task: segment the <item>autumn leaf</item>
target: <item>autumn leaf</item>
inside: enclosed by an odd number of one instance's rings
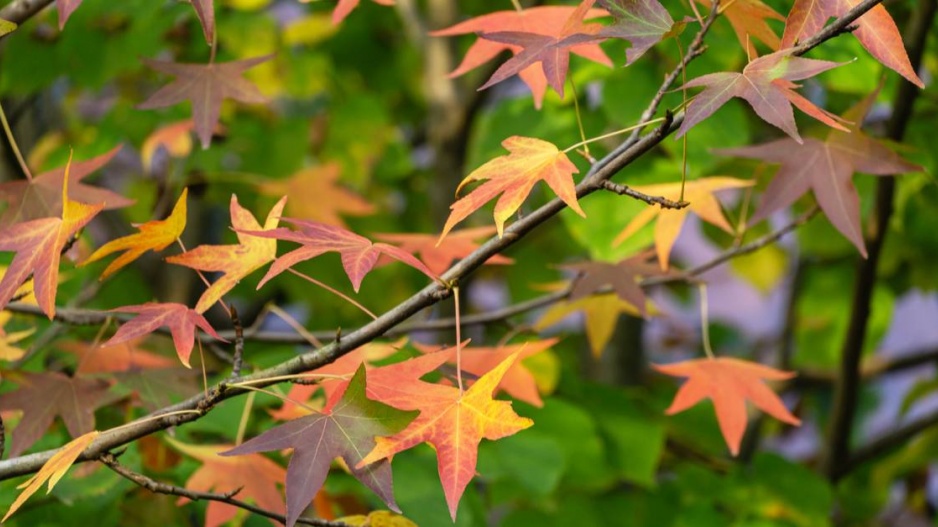
[[[359,4],[361,0],[338,0],[338,2],[332,13],[332,20],[333,24],[340,24]],[[393,6],[396,2],[393,0],[371,0],[378,4],[386,6]],[[300,0],[303,1],[311,1],[309,0]]]
[[[861,225],[859,197],[852,181],[853,173],[860,172],[876,175],[890,175],[924,170],[921,166],[906,161],[882,143],[864,134],[859,126],[874,102],[877,94],[873,93],[843,114],[843,118],[854,122],[847,132],[831,130],[824,141],[808,137],[801,146],[788,138],[759,145],[731,149],[719,150],[720,154],[761,160],[772,163],[779,163],[780,167],[763,194],[761,202],[750,223],[756,223],[789,206],[810,190],[833,226],[853,244],[863,256],[867,256]]]
[[[650,48],[675,29],[675,22],[668,12],[658,0],[599,0],[600,4],[607,9],[614,19],[614,23],[598,32],[598,36],[606,38],[616,38],[628,40],[632,45],[626,49],[627,66],[631,64],[645,53]]]
[[[0,251],[15,251],[16,255],[0,281],[0,310],[8,304],[20,286],[33,276],[34,290],[38,305],[51,320],[54,316],[56,308],[55,303],[60,259],[64,248],[71,238],[104,208],[104,204],[92,205],[71,201],[68,197],[68,166],[66,166],[61,193],[62,218],[43,218],[15,224],[4,229],[0,228]]]
[[[559,323],[575,312],[583,312],[587,339],[593,356],[599,358],[612,336],[620,315],[643,316],[644,310],[640,311],[638,307],[629,302],[618,297],[616,293],[605,293],[588,296],[574,300],[565,300],[556,303],[548,309],[534,325],[536,332]]]
[[[464,34],[471,34],[507,32],[531,33],[555,38],[559,36],[576,8],[572,6],[536,6],[519,11],[513,10],[499,11],[479,16],[447,28],[430,32],[431,36],[454,36]],[[520,46],[496,42],[481,37],[472,44],[462,62],[449,76],[454,77],[460,76],[497,57],[502,51],[509,50],[516,54],[522,50]],[[536,108],[540,108],[547,88],[547,80],[541,67],[533,64],[519,71],[519,76],[532,91]],[[613,66],[612,62],[595,40],[582,44],[571,46],[569,52],[609,67]],[[584,18],[589,19],[608,15],[603,9],[590,9]]]
[[[186,483],[186,488],[198,491],[225,493],[241,490],[236,494],[239,500],[252,502],[265,510],[279,510],[282,500],[278,485],[286,478],[286,470],[261,454],[252,454],[234,457],[224,457],[219,454],[231,449],[235,445],[191,445],[166,437],[165,439],[173,448],[186,455],[202,462],[202,466],[192,473]],[[218,527],[232,520],[241,509],[233,505],[215,501],[210,501],[207,506],[205,527]],[[190,500],[180,497],[177,503],[185,503]],[[276,521],[270,520],[273,525],[281,525]]]
[[[752,186],[754,182],[726,177],[709,177],[687,182],[684,186],[684,194],[683,199],[690,203],[687,207],[680,209],[664,209],[653,207],[646,208],[636,215],[620,234],[614,240],[615,245],[620,244],[652,220],[658,218],[654,234],[657,257],[663,270],[669,269],[669,259],[671,250],[689,213],[693,212],[702,219],[732,234],[735,229],[726,221],[721,207],[714,193],[722,190]],[[681,182],[633,187],[636,191],[675,200],[681,197]]]
[[[126,251],[111,263],[98,278],[102,280],[138,258],[147,250],[162,251],[180,237],[185,227],[187,207],[186,208],[187,189],[183,189],[182,193],[171,213],[165,220],[154,220],[136,226],[141,232],[110,241],[98,249],[79,266],[84,266],[117,251]]]
[[[493,369],[509,357],[517,355],[518,358],[505,373],[497,387],[499,391],[504,391],[512,397],[537,407],[542,407],[543,404],[534,375],[525,365],[523,360],[548,350],[558,342],[557,337],[543,340],[534,340],[512,345],[502,345],[495,347],[477,347],[462,345],[460,351],[460,362],[463,371],[480,377]],[[415,342],[414,346],[423,353],[430,353],[443,350],[444,346],[424,345]],[[456,364],[456,347],[449,346],[444,350],[449,356],[448,362]]]
[[[768,24],[766,20],[786,20],[783,16],[760,0],[735,0],[731,2],[721,3],[719,7],[721,13],[730,23],[739,41],[749,52],[749,56],[755,56],[755,49],[752,39],[759,40],[773,51],[777,51],[780,47],[781,41],[777,34]],[[708,0],[696,0],[708,8],[712,8],[712,2]]]
[[[296,219],[310,220],[341,227],[346,227],[341,216],[365,216],[375,213],[374,206],[357,194],[341,186],[340,181],[341,166],[333,161],[320,165],[302,169],[287,180],[265,181],[259,184],[257,188],[263,194],[270,196],[297,196],[288,202],[286,209],[287,215]]]
[[[339,400],[324,413],[305,416],[273,428],[233,449],[222,453],[222,457],[293,448],[286,476],[287,500],[286,527],[293,527],[297,519],[323,485],[333,459],[340,456],[354,476],[377,494],[394,511],[401,512],[394,500],[390,461],[382,461],[359,468],[358,464],[375,445],[375,437],[389,435],[400,431],[416,416],[416,412],[404,412],[368,399],[365,394],[365,369],[360,366]]]
[[[215,18],[213,0],[190,0],[202,28],[206,43],[211,46],[215,44]]]
[[[91,431],[76,438],[63,446],[44,463],[40,470],[33,475],[26,481],[16,488],[23,490],[14,501],[0,522],[4,522],[21,507],[23,503],[37,491],[48,480],[48,488],[47,493],[51,491],[58,482],[62,478],[78,457],[99,435],[99,431]]]
[[[102,203],[109,210],[127,206],[135,202],[108,190],[84,184],[80,181],[109,162],[120,150],[121,146],[117,146],[109,152],[84,161],[72,162],[65,167],[60,167],[34,176],[31,181],[19,180],[0,184],[0,199],[8,204],[0,220],[0,228],[13,224],[46,217],[62,217],[63,189],[66,172],[68,173],[68,196],[70,200],[90,204]]]
[[[451,517],[455,519],[456,510],[463,492],[475,473],[477,461],[477,448],[482,438],[494,440],[509,436],[532,425],[532,420],[515,415],[510,402],[491,399],[493,393],[507,371],[518,358],[514,354],[477,380],[468,390],[462,394],[458,388],[438,386],[434,392],[407,401],[400,409],[419,409],[421,414],[402,431],[392,436],[376,438],[376,447],[357,466],[362,467],[379,461],[424,442],[430,443],[436,451],[440,476]]]
[[[445,272],[455,261],[466,257],[474,252],[480,246],[474,241],[480,238],[488,238],[496,233],[496,228],[493,226],[465,229],[449,233],[447,237],[437,244],[438,236],[429,234],[393,233],[384,233],[374,234],[377,239],[396,245],[406,252],[417,255],[433,273],[439,275]],[[512,264],[513,260],[502,255],[495,254],[487,260],[484,264]]]
[[[357,293],[362,281],[374,267],[380,255],[385,255],[408,265],[434,279],[437,277],[425,265],[410,254],[396,247],[382,243],[373,243],[366,238],[340,227],[309,221],[287,218],[282,219],[296,226],[299,230],[281,228],[260,232],[247,229],[243,231],[259,237],[295,242],[303,246],[277,258],[265,276],[258,285],[258,289],[271,279],[300,262],[314,258],[328,252],[336,252],[340,254],[343,267]]]
[[[566,155],[551,143],[538,139],[519,136],[512,136],[503,141],[501,145],[511,153],[501,156],[487,162],[468,175],[457,188],[457,195],[465,185],[474,181],[487,180],[450,206],[451,211],[439,239],[439,244],[454,226],[500,194],[493,213],[499,238],[503,235],[505,222],[516,212],[538,181],[544,181],[562,201],[581,216],[585,215],[578,203],[572,174],[580,172]]]
[[[373,511],[366,515],[355,515],[338,518],[337,521],[353,527],[417,527],[417,524],[403,516],[395,514],[389,511]]]
[[[851,33],[856,37],[867,51],[882,64],[895,71],[920,88],[924,88],[924,84],[912,67],[904,46],[902,36],[894,21],[884,6],[878,3],[852,23],[857,27]],[[861,2],[857,0],[795,0],[787,19],[781,43],[782,47],[791,47],[820,31],[829,18],[842,16]]]
[[[160,149],[165,149],[168,154],[173,157],[184,157],[190,154],[192,149],[192,140],[191,133],[195,123],[190,119],[188,119],[160,127],[149,135],[144,141],[140,150],[140,157],[145,171],[152,174],[154,158]]]
[[[719,357],[691,360],[665,365],[652,365],[656,370],[667,375],[689,378],[687,382],[681,386],[666,413],[672,415],[693,406],[708,397],[713,403],[722,434],[733,456],[738,454],[747,423],[746,400],[750,401],[758,408],[781,421],[794,425],[800,425],[800,420],[792,415],[785,407],[779,397],[764,384],[763,380],[785,380],[794,377],[794,373],[783,371],[740,359]]]
[[[622,260],[615,264],[606,262],[594,261],[564,265],[560,267],[580,273],[572,282],[572,288],[568,299],[571,303],[597,293],[609,285],[619,298],[637,308],[642,317],[646,315],[646,300],[644,292],[639,283],[642,278],[664,274],[658,266],[648,262],[648,254],[643,253]]]
[[[533,65],[540,63],[547,82],[560,96],[564,97],[564,86],[569,65],[570,46],[597,39],[594,37],[603,26],[596,24],[585,24],[583,20],[590,10],[595,0],[583,0],[570,15],[557,35],[543,35],[535,32],[513,31],[483,32],[481,38],[520,48],[513,57],[499,67],[479,90],[485,89],[512,76]],[[567,38],[577,36],[572,40]]]
[[[240,76],[248,69],[272,58],[272,54],[243,60],[221,63],[199,64],[188,64],[142,59],[147,66],[162,73],[175,76],[176,80],[161,88],[137,107],[141,109],[152,109],[175,105],[186,100],[191,100],[194,128],[204,150],[208,147],[211,141],[212,132],[218,124],[222,101],[227,98],[246,103],[263,103],[267,100],[254,85]]]
[[[794,118],[792,104],[809,115],[834,128],[846,130],[835,118],[792,90],[798,86],[791,82],[809,78],[842,64],[792,56],[791,50],[783,50],[751,60],[741,72],[721,72],[704,75],[686,83],[683,88],[705,87],[704,91],[695,96],[686,107],[684,120],[676,136],[681,137],[692,127],[708,117],[733,97],[744,98],[762,120],[780,129],[800,143],[801,141]]]
[[[109,401],[106,396],[110,385],[102,379],[91,379],[83,377],[69,377],[55,372],[33,373],[18,372],[3,375],[5,380],[14,380],[19,385],[15,391],[4,393],[0,401],[0,410],[23,410],[23,417],[13,432],[10,453],[10,457],[17,457],[44,435],[57,415],[61,418],[72,437],[76,437],[94,430],[95,426],[94,410]]]
[[[194,343],[196,326],[216,339],[225,342],[215,331],[206,319],[198,312],[182,304],[174,303],[147,303],[140,305],[124,306],[111,310],[115,312],[136,313],[140,315],[123,324],[113,336],[106,342],[104,346],[113,346],[151,333],[162,327],[166,327],[170,329],[176,351],[180,360],[186,367],[190,367],[189,360]]]
[[[167,258],[167,262],[203,271],[219,271],[224,273],[222,277],[216,280],[201,296],[195,308],[196,313],[202,314],[218,301],[242,279],[276,258],[276,238],[259,236],[260,230],[269,231],[278,225],[287,197],[281,198],[270,211],[263,228],[249,211],[240,206],[236,196],[232,195],[230,203],[231,222],[239,241],[238,245],[203,245],[185,253]]]
[[[141,348],[142,338],[136,338],[115,345],[74,341],[58,342],[57,347],[63,350],[76,355],[77,361],[76,374],[112,373],[132,370],[147,369],[169,368],[175,365],[175,361]]]

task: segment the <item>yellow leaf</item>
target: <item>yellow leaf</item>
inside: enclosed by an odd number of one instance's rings
[[[191,133],[195,123],[191,120],[185,120],[164,126],[156,130],[148,136],[141,147],[140,155],[144,169],[148,172],[152,172],[153,158],[159,148],[164,147],[170,156],[178,158],[188,156],[191,152],[193,143]]]
[[[2,19],[0,19],[0,36],[2,36],[12,32],[18,27],[15,23]]]
[[[338,30],[338,26],[332,24],[329,16],[312,14],[298,19],[288,24],[283,32],[284,43],[290,46],[297,45],[314,45],[329,38]]]
[[[354,527],[418,527],[416,523],[409,519],[401,515],[388,511],[374,511],[366,515],[360,515],[348,516],[337,519],[336,521],[345,523]]]
[[[535,324],[534,329],[540,331],[561,321],[577,311],[582,311],[584,315],[587,339],[594,357],[599,357],[612,336],[620,313],[640,317],[641,314],[637,307],[622,299],[613,292],[584,297],[574,301],[567,301],[559,302],[551,307]],[[655,315],[656,311],[649,301],[649,307],[645,312]]]
[[[766,294],[773,289],[787,272],[788,260],[786,253],[776,245],[769,245],[749,254],[732,259],[730,265],[734,272],[756,287],[761,293]]]
[[[127,251],[111,263],[101,275],[100,280],[107,277],[138,258],[148,250],[159,251],[163,250],[181,236],[186,224],[187,204],[186,206],[187,189],[184,189],[171,214],[164,220],[149,221],[138,226],[140,232],[113,240],[101,247],[80,265],[84,266],[100,259],[114,252],[121,251]]]
[[[48,480],[48,493],[64,475],[78,457],[95,439],[99,435],[99,431],[92,431],[73,440],[62,447],[46,462],[38,472],[25,482],[16,488],[24,489],[16,499],[0,522],[4,522],[30,497]]]

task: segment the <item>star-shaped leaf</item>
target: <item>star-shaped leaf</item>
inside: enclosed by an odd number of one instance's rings
[[[262,103],[268,101],[254,85],[241,76],[248,69],[270,59],[272,54],[243,60],[221,63],[199,64],[188,64],[142,59],[145,64],[156,71],[177,77],[174,81],[160,89],[137,107],[141,109],[152,109],[174,105],[187,100],[191,100],[194,127],[204,149],[209,147],[212,134],[218,123],[223,99],[232,99],[246,103]]]
[[[514,354],[477,380],[468,390],[462,393],[457,388],[437,386],[442,389],[421,399],[411,400],[407,405],[421,411],[420,415],[402,431],[390,437],[377,437],[376,446],[359,464],[359,468],[379,461],[424,442],[430,443],[436,451],[440,476],[450,513],[454,519],[460,498],[476,470],[478,446],[482,438],[494,440],[509,436],[534,424],[530,419],[520,417],[512,410],[510,402],[494,400],[491,396],[507,371],[518,357]]]
[[[287,215],[296,219],[310,220],[341,227],[346,227],[341,216],[365,216],[375,213],[374,206],[357,194],[341,186],[340,181],[341,166],[333,161],[320,165],[302,169],[287,180],[266,181],[259,184],[258,189],[261,193],[271,196],[295,196],[295,199],[291,199],[286,208]]]
[[[528,341],[523,343],[493,347],[471,346],[462,345],[460,351],[460,362],[463,370],[480,378],[508,358],[517,354],[518,358],[506,372],[498,385],[498,389],[507,393],[516,399],[541,408],[543,404],[536,380],[531,371],[526,368],[522,361],[527,358],[549,350],[560,340],[556,338],[549,339]],[[423,353],[437,352],[443,350],[443,346],[420,345],[415,342],[414,346]],[[449,346],[444,350],[449,356],[448,362],[456,364],[456,347]]]
[[[875,92],[846,112],[843,117],[857,124],[850,125],[849,133],[831,130],[824,141],[810,137],[801,144],[787,138],[760,145],[722,150],[721,154],[762,160],[780,164],[780,168],[766,189],[759,207],[751,220],[754,224],[775,212],[788,206],[811,189],[819,205],[830,221],[865,257],[866,251],[861,228],[859,198],[852,181],[853,173],[860,172],[876,175],[889,175],[924,170],[921,166],[906,161],[883,144],[864,134],[859,127],[877,97]]]
[[[250,211],[240,206],[236,196],[232,195],[230,206],[231,222],[239,241],[238,245],[202,245],[184,253],[166,258],[167,262],[203,271],[219,271],[224,273],[222,277],[216,280],[201,296],[195,308],[196,312],[203,313],[213,305],[242,279],[274,259],[276,255],[276,239],[271,236],[260,237],[261,231],[269,231],[278,225],[287,198],[283,197],[270,211],[263,227],[259,224]]]
[[[80,181],[109,162],[122,147],[119,146],[104,154],[81,162],[70,162],[68,166],[54,169],[35,176],[31,181],[19,180],[0,184],[0,201],[4,201],[8,205],[0,219],[0,228],[16,223],[47,217],[61,217],[62,212],[64,177],[68,172],[68,197],[73,201],[92,204],[103,203],[105,209],[113,209],[125,207],[135,202],[110,191],[84,184]]]
[[[912,67],[904,46],[902,36],[894,21],[882,4],[875,6],[853,22],[858,27],[852,33],[860,42],[879,62],[898,73],[920,88],[924,88],[924,84]],[[841,16],[860,3],[860,0],[795,0],[787,19],[782,40],[782,47],[790,47],[820,31],[829,18]]]
[[[627,65],[631,64],[645,53],[650,48],[675,29],[675,22],[668,12],[658,0],[599,0],[600,4],[607,9],[614,19],[614,23],[602,29],[598,35],[605,38],[616,38],[628,40],[632,45],[626,49]]]
[[[548,309],[536,323],[533,329],[540,331],[563,320],[572,314],[578,312],[583,312],[587,339],[594,357],[600,357],[613,334],[620,315],[643,316],[646,312],[629,302],[620,298],[615,292],[588,296],[574,300],[567,300],[556,303]]]
[[[258,506],[267,510],[279,510],[282,500],[278,485],[285,479],[286,470],[261,454],[252,454],[234,457],[224,457],[219,454],[231,449],[235,445],[188,445],[167,437],[164,439],[175,449],[204,463],[187,480],[185,487],[193,490],[225,493],[240,490],[237,495],[238,499],[254,502]],[[218,527],[232,520],[241,509],[235,506],[220,502],[210,500],[206,512],[205,527]],[[178,503],[188,502],[187,498],[179,498]],[[273,525],[281,525],[277,522],[270,520]]]
[[[194,343],[196,326],[217,340],[225,341],[215,331],[204,317],[198,312],[178,303],[147,303],[141,305],[125,306],[113,309],[114,312],[139,313],[137,317],[123,324],[104,346],[112,346],[132,340],[151,333],[162,327],[169,327],[176,350],[180,360],[186,367],[190,367],[189,360]]]
[[[646,315],[645,305],[646,301],[645,294],[638,282],[643,278],[663,274],[659,266],[649,263],[647,254],[640,254],[622,260],[615,264],[606,262],[594,261],[564,265],[562,268],[578,272],[579,276],[573,280],[573,286],[568,300],[572,302],[599,292],[608,285],[620,299],[627,302],[638,309],[642,316]]]
[[[503,236],[505,223],[520,207],[538,181],[544,181],[562,201],[581,216],[585,215],[578,203],[572,174],[580,172],[566,155],[551,143],[538,139],[512,135],[501,143],[510,153],[489,161],[470,173],[459,185],[457,193],[468,183],[484,180],[486,181],[450,206],[451,211],[439,239],[443,240],[453,227],[488,202],[500,195],[494,210],[494,217],[498,235]]]
[[[432,278],[437,278],[425,265],[410,254],[396,247],[382,243],[373,243],[366,238],[340,227],[309,221],[287,218],[283,220],[296,226],[299,230],[279,228],[264,232],[245,231],[259,237],[283,240],[301,244],[301,247],[278,257],[259,284],[258,289],[271,279],[300,262],[314,258],[328,252],[336,252],[340,254],[343,267],[357,293],[362,281],[374,267],[380,255],[385,255],[408,265]]]
[[[138,225],[139,233],[126,236],[110,241],[98,249],[80,265],[83,266],[98,260],[112,253],[119,251],[126,251],[108,265],[100,277],[102,280],[138,258],[148,250],[161,251],[167,247],[180,237],[185,227],[187,207],[186,205],[187,189],[184,189],[170,215],[164,220],[154,220]]]
[[[690,204],[682,209],[664,209],[649,207],[638,213],[613,242],[619,244],[657,217],[658,221],[655,227],[655,244],[658,259],[663,270],[669,269],[669,259],[671,250],[682,228],[684,221],[689,213],[693,212],[702,219],[730,233],[734,232],[734,228],[726,221],[721,206],[713,193],[726,189],[739,188],[751,186],[754,182],[726,177],[710,177],[688,182],[684,186],[684,200]],[[678,201],[681,194],[681,182],[633,187],[637,191]]]
[[[798,86],[791,82],[806,79],[842,64],[833,62],[810,59],[792,56],[790,50],[782,50],[753,60],[740,72],[723,72],[708,74],[685,83],[684,88],[705,87],[704,91],[695,96],[686,107],[684,120],[677,134],[679,138],[696,124],[710,116],[731,98],[737,97],[745,99],[761,119],[785,132],[797,141],[802,142],[797,130],[792,107],[792,103],[806,113],[832,127],[846,130],[835,118],[806,99],[792,89]]]
[[[78,437],[95,429],[94,410],[108,401],[107,394],[109,387],[108,383],[101,379],[92,379],[81,377],[69,377],[55,372],[33,373],[4,373],[4,380],[14,380],[19,386],[15,391],[4,393],[0,400],[0,411],[23,410],[23,417],[12,433],[10,456],[17,457],[42,437],[46,432],[56,416],[61,418],[72,437]]]
[[[6,228],[0,228],[0,251],[13,251],[17,253],[0,281],[0,309],[7,305],[21,285],[33,276],[34,290],[38,305],[51,320],[54,316],[60,258],[64,248],[71,238],[104,208],[104,204],[92,205],[71,201],[67,194],[68,167],[66,167],[61,193],[62,197],[62,218],[43,218],[15,224]]]
[[[487,238],[496,233],[496,227],[486,227],[472,228],[451,232],[439,244],[437,235],[425,234],[397,233],[382,233],[374,235],[379,239],[396,245],[406,252],[418,255],[431,271],[438,275],[442,274],[457,260],[464,258],[476,250],[480,245],[474,241],[480,238]],[[493,255],[484,264],[512,264],[513,260],[501,255]]]
[[[50,492],[71,466],[77,458],[99,435],[99,431],[92,431],[74,439],[62,447],[46,461],[37,473],[16,488],[23,490],[13,502],[0,522],[5,522],[15,511],[19,509],[26,500],[39,490],[43,483],[48,482],[48,492]]]
[[[273,428],[233,449],[220,454],[224,456],[238,455],[294,448],[287,471],[286,482],[287,503],[286,507],[287,527],[293,527],[297,519],[323,485],[333,459],[340,456],[356,478],[375,492],[393,510],[401,512],[394,500],[390,462],[385,460],[362,467],[357,465],[375,445],[375,437],[389,435],[400,431],[416,416],[416,412],[404,412],[368,399],[365,394],[365,369],[360,366],[339,401],[324,413],[305,416]]]
[[[483,39],[497,42],[522,49],[510,59],[500,66],[479,90],[485,89],[512,76],[533,65],[540,63],[547,83],[563,98],[571,46],[596,39],[594,35],[603,27],[598,24],[586,24],[583,20],[590,10],[595,0],[583,0],[570,15],[557,35],[543,35],[535,32],[513,31],[503,31],[480,34]],[[576,39],[567,39],[576,34]]]
[[[794,425],[800,425],[800,420],[790,413],[776,394],[764,384],[763,380],[785,380],[794,377],[794,373],[786,372],[744,360],[722,357],[691,360],[665,365],[652,365],[657,370],[668,375],[689,378],[681,387],[666,412],[669,416],[682,411],[707,398],[712,400],[721,431],[733,456],[737,455],[746,427],[747,420],[746,401],[751,401],[756,407],[782,421]]]
[[[536,6],[519,11],[515,10],[499,11],[479,16],[447,28],[431,32],[431,36],[452,36],[466,34],[509,32],[531,33],[553,37],[559,37],[576,6]],[[462,75],[493,59],[506,49],[518,54],[523,49],[519,46],[479,38],[471,45],[462,62],[449,76],[454,77]],[[519,76],[532,91],[536,108],[540,109],[547,86],[547,81],[542,68],[536,64],[532,64],[519,72]],[[612,62],[598,44],[597,40],[569,47],[569,52],[610,67]],[[591,9],[584,18],[589,19],[607,15],[606,11],[599,9]]]

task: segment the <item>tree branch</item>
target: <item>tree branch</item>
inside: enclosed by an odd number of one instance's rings
[[[625,185],[612,182],[607,180],[602,182],[602,188],[619,195],[625,195],[644,202],[650,205],[658,205],[664,209],[681,209],[688,206],[690,202],[682,201],[676,201],[668,199],[662,196],[651,196],[635,190]]]
[[[53,0],[16,0],[0,9],[0,18],[18,24],[22,24],[41,10],[52,3]]]
[[[884,244],[893,210],[895,183],[894,177],[882,177],[877,182],[874,229],[867,241],[868,258],[859,261],[854,285],[853,306],[841,355],[839,380],[836,386],[832,414],[829,423],[828,436],[821,466],[822,471],[832,482],[845,472],[842,467],[847,464],[850,454],[850,436],[856,411],[861,378],[860,363],[865,342],[879,258]],[[935,10],[935,0],[922,0],[910,20],[911,30],[906,33],[909,39],[910,59],[913,69],[918,69]],[[900,142],[912,114],[912,107],[921,90],[903,79],[896,96],[893,112],[888,123],[887,137]]]
[[[201,492],[156,481],[119,463],[114,455],[110,453],[99,455],[98,460],[114,472],[151,492],[182,497],[195,501],[205,500],[225,503],[285,524],[286,520],[285,516],[234,498],[239,493],[241,489],[225,493]],[[348,527],[346,523],[299,517],[295,523],[321,527]]]
[[[833,474],[833,479],[837,480],[867,462],[889,453],[907,442],[923,431],[938,425],[938,410],[933,412],[899,427],[856,450],[842,465],[838,466]]]

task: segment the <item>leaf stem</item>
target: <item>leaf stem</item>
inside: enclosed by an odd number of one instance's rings
[[[22,170],[28,181],[32,181],[33,178],[28,166],[19,149],[4,111],[1,104],[0,106],[0,123],[1,123],[11,148]]]
[[[590,156],[588,143],[585,134],[585,130],[583,124],[578,100],[579,98],[575,83],[571,75],[570,82],[573,95],[573,99],[576,119],[581,138],[581,142],[584,147],[585,157],[592,163],[593,161],[592,156]]]
[[[319,281],[294,269],[290,268],[287,270],[295,275],[305,279],[310,282],[336,295],[345,300],[365,313],[374,320],[378,318],[375,314],[350,297],[331,287],[322,282]]]
[[[235,441],[236,446],[242,443],[251,411],[256,397],[256,392],[252,392],[247,395],[244,408],[240,419]]]
[[[699,284],[700,298],[701,324],[702,332],[702,342],[705,353],[709,359],[714,359],[715,356],[712,350],[710,339],[709,330],[708,298],[707,293],[707,285],[702,282]]]
[[[322,342],[318,339],[304,327],[293,317],[288,312],[273,304],[269,304],[268,307],[269,311],[283,320],[298,334],[304,338],[311,345],[315,348],[320,348],[323,346]]]
[[[456,348],[456,370],[457,382],[460,393],[462,396],[464,390],[462,377],[461,356],[462,347],[461,336],[460,309],[459,285],[455,285],[453,288],[454,301],[455,305],[455,314]]]
[[[682,162],[681,185],[680,195],[678,201],[683,202],[684,198],[687,170],[687,154],[688,136],[689,132],[685,132],[682,138]],[[684,108],[687,104],[687,89],[686,68],[681,68],[682,82],[682,96]],[[677,45],[680,60],[679,64],[685,64],[685,59],[683,49],[677,35],[674,39]],[[695,0],[690,0],[692,4]]]
[[[618,130],[576,143],[568,147],[562,151],[565,154],[581,146],[598,141],[619,135],[639,129],[651,124],[659,123],[665,120],[665,118],[661,117],[642,122],[632,126]]]
[[[227,386],[236,386],[242,389],[266,394],[279,399],[285,402],[289,402],[305,409],[312,413],[321,413],[320,411],[304,403],[294,400],[287,396],[274,392],[274,391],[256,387],[245,384],[231,384]]]

